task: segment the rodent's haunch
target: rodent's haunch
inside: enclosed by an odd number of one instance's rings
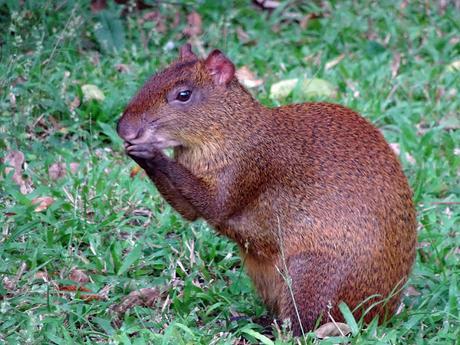
[[[147,173],[165,199],[187,220],[203,218],[219,233],[238,243],[248,273],[266,305],[281,319],[290,318],[296,335],[302,332],[296,312],[296,303],[304,331],[312,329],[320,316],[321,323],[328,322],[328,310],[336,321],[343,319],[337,305],[343,300],[352,309],[371,296],[354,314],[358,319],[366,308],[380,301],[365,317],[366,322],[378,315],[381,321],[393,313],[398,305],[402,288],[407,279],[414,260],[416,239],[416,218],[410,189],[396,157],[378,130],[355,112],[339,105],[324,103],[307,103],[271,108],[263,107],[237,82],[233,63],[216,49],[204,60],[197,59],[188,44],[181,48],[179,59],[164,70],[150,78],[128,105],[118,124],[118,133],[126,141],[126,151]],[[174,159],[167,157],[160,149],[174,146]],[[292,295],[286,280],[288,276],[292,285]]]

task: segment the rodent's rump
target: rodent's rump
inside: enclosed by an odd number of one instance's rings
[[[306,103],[267,109],[259,103],[236,81],[234,64],[219,51],[215,50],[204,60],[198,59],[187,44],[181,50],[179,59],[147,81],[127,107],[118,125],[118,133],[125,140],[127,153],[145,170],[165,199],[187,220],[203,218],[218,232],[234,240],[239,246],[247,271],[259,293],[269,308],[282,319],[290,318],[296,335],[313,327],[320,316],[322,324],[327,321],[328,304],[335,320],[342,319],[337,304],[344,301],[352,310],[368,297],[372,297],[353,313],[358,319],[366,308],[380,301],[365,317],[366,322],[378,315],[381,321],[394,312],[399,302],[401,290],[409,275],[415,255],[416,229],[415,213],[410,189],[397,159],[379,131],[354,111],[336,104],[324,103]],[[160,149],[174,147],[174,159],[168,158]],[[292,281],[292,295],[281,273]],[[299,312],[300,321],[295,310],[295,303]]]

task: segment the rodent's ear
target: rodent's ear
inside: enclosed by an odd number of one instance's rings
[[[213,50],[205,60],[205,65],[207,69],[213,78],[215,84],[220,85],[227,84],[231,81],[235,74],[235,68],[233,64],[221,51],[217,50]]]
[[[189,60],[198,59],[197,56],[193,53],[192,49],[191,44],[187,43],[180,47],[179,52],[179,59],[182,60]]]

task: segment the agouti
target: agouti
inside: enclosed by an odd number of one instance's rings
[[[367,323],[378,314],[380,322],[394,313],[399,303],[401,292],[414,260],[416,239],[416,217],[410,189],[397,159],[379,131],[357,113],[340,105],[325,103],[308,103],[269,108],[258,103],[236,80],[234,64],[220,51],[214,49],[204,61],[197,58],[188,44],[180,49],[180,58],[164,70],[150,78],[128,105],[118,124],[118,133],[124,139],[127,154],[143,168],[167,202],[187,220],[203,218],[219,233],[228,237],[237,243],[247,271],[264,302],[281,319],[290,319],[294,334],[313,329],[317,324],[343,319],[338,308],[340,301],[346,302],[358,320],[367,308],[374,307],[363,316]],[[169,158],[161,150],[174,146],[174,159]]]

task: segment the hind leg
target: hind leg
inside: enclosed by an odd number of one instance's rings
[[[303,332],[312,331],[317,321],[321,316],[321,323],[329,321],[327,313],[329,304],[335,307],[338,301],[338,294],[341,283],[345,273],[343,265],[337,265],[337,260],[323,254],[307,253],[302,253],[290,257],[286,259],[287,273],[285,268],[280,270],[289,281],[284,283],[283,290],[281,294],[280,313],[281,320],[290,318],[294,335],[301,336]],[[331,312],[335,319],[336,313],[336,309]]]

